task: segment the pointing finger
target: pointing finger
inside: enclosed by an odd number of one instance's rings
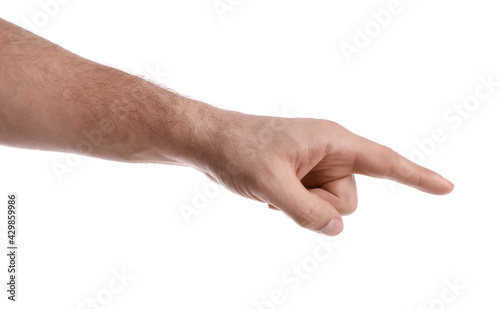
[[[355,159],[353,168],[355,173],[362,174],[374,177],[390,179],[398,182],[418,189],[425,192],[435,194],[448,194],[453,190],[454,186],[452,183],[440,175],[409,160],[400,155],[396,152],[389,148],[364,138],[356,135],[355,141],[353,147]]]

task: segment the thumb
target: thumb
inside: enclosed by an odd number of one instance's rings
[[[282,211],[294,220],[299,225],[307,229],[331,236],[339,235],[343,228],[343,222],[340,214],[326,199],[326,194],[332,194],[320,188],[306,189],[296,176],[293,173],[276,181],[266,201]]]

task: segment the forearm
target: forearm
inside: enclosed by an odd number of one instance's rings
[[[0,143],[18,147],[71,152],[97,157],[128,162],[156,162],[189,165],[199,165],[209,144],[208,137],[214,130],[220,111],[208,105],[181,96],[130,74],[89,61],[67,51],[60,47],[0,19]]]

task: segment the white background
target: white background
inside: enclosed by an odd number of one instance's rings
[[[0,148],[0,199],[5,206],[8,192],[19,193],[19,303],[6,302],[6,254],[0,256],[1,308],[88,308],[86,299],[95,297],[102,308],[258,308],[257,301],[265,308],[499,308],[500,280],[499,173],[500,86],[493,95],[453,122],[442,117],[474,93],[481,77],[500,80],[499,3],[489,0],[462,1],[400,0],[400,10],[377,35],[372,12],[386,9],[391,1],[261,1],[255,0],[229,1],[233,9],[220,16],[211,1],[93,1],[70,0],[44,10],[45,1],[0,1],[0,17],[28,28],[28,21],[37,27],[38,34],[86,58],[141,75],[191,97],[225,108],[256,114],[325,118],[341,123],[351,131],[387,145],[407,157],[419,150],[416,142],[431,138],[434,129],[441,128],[447,136],[424,154],[423,166],[434,169],[455,183],[455,191],[447,196],[433,196],[386,181],[358,176],[359,206],[356,213],[346,218],[344,232],[333,240],[337,247],[321,262],[314,257],[320,242],[329,240],[299,227],[281,213],[212,185],[205,176],[189,168],[155,165],[133,165],[56,153]],[[349,64],[340,47],[343,42],[353,45],[357,27],[364,30],[366,25],[373,27],[369,44],[359,49]],[[124,271],[133,278],[117,293],[109,292],[108,283],[120,288],[112,273]],[[179,209],[204,202],[206,207],[186,223]],[[1,252],[5,252],[6,206],[0,207]],[[71,171],[58,178],[52,166],[71,162]],[[295,265],[306,269],[307,279],[290,273]],[[281,290],[280,304],[265,302]],[[456,282],[462,287],[454,293],[447,287]]]

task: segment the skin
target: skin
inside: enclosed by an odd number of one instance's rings
[[[0,18],[0,143],[7,146],[76,153],[83,155],[125,162],[174,164],[193,167],[206,174],[209,178],[241,196],[269,204],[271,208],[281,210],[302,227],[331,236],[339,234],[343,228],[342,216],[352,213],[357,208],[357,193],[354,173],[390,179],[432,194],[447,194],[453,190],[453,184],[438,174],[406,159],[390,149],[352,133],[335,122],[319,119],[265,117],[218,109],[207,104],[185,97],[135,76],[85,59]]]

